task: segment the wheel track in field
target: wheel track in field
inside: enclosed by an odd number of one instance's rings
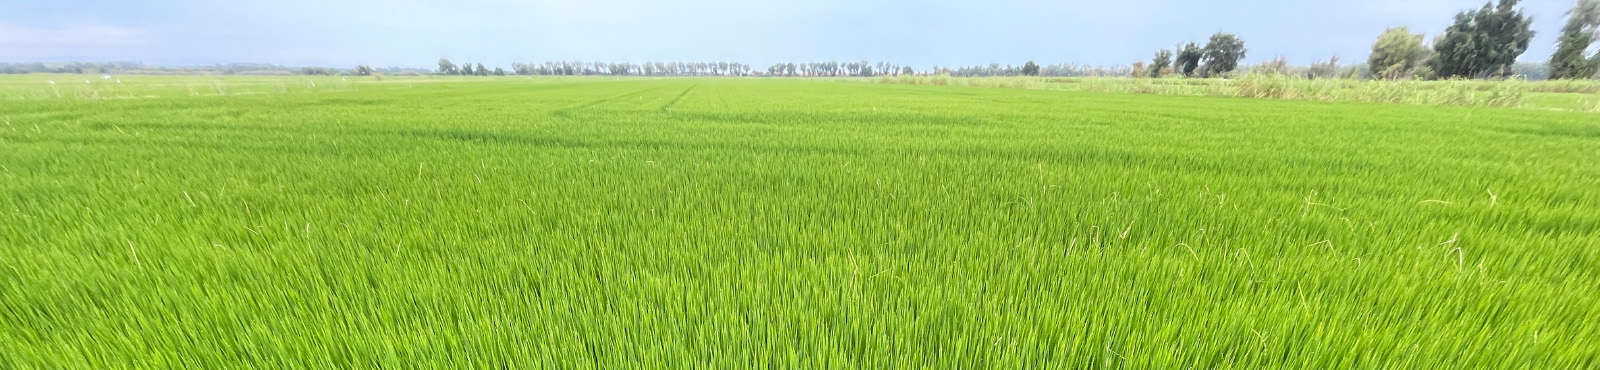
[[[614,96],[597,99],[581,104],[555,110],[550,113],[553,116],[565,118],[573,118],[576,111],[589,108],[615,100],[637,95],[643,94],[650,91],[660,89],[660,87],[652,87]]]
[[[668,102],[659,108],[659,112],[670,112],[671,108],[676,104],[684,97],[697,87],[700,83],[695,83],[682,91],[678,95]]]

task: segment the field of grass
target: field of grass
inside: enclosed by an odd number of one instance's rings
[[[564,368],[1349,368],[1431,368],[1580,369],[1600,365],[1600,114],[1530,109],[1348,103],[770,79],[403,79],[146,77],[90,95],[25,76],[0,81],[0,368]]]

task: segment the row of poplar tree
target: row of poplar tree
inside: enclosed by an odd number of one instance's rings
[[[1423,34],[1413,33],[1406,27],[1389,28],[1379,36],[1367,61],[1367,67],[1374,78],[1389,79],[1421,78],[1426,79],[1510,77],[1515,60],[1526,51],[1534,34],[1531,17],[1516,7],[1520,0],[1499,0],[1479,8],[1458,13],[1450,27],[1427,43]],[[1191,42],[1158,51],[1149,65],[1138,62],[1129,67],[1099,67],[1068,65],[1039,66],[1031,61],[1020,67],[991,65],[987,67],[936,68],[932,73],[959,76],[1063,76],[1108,75],[1212,77],[1223,76],[1237,69],[1248,51],[1243,40],[1233,34],[1218,32],[1203,45]],[[619,63],[577,62],[515,63],[510,73],[522,75],[634,75],[657,76],[840,76],[863,77],[918,73],[909,67],[863,61],[847,62],[778,63],[761,72],[741,63],[715,62]],[[1600,0],[1578,0],[1559,36],[1558,47],[1548,63],[1550,79],[1593,79],[1600,70],[1600,53],[1590,51],[1600,40]],[[497,67],[491,70],[480,63],[466,63],[459,66],[446,59],[440,59],[438,73],[452,75],[504,75],[508,72]],[[1331,76],[1338,70],[1337,57],[1327,62],[1313,65],[1307,73],[1316,77]]]

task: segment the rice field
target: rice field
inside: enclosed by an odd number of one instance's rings
[[[1450,368],[1576,369],[1600,366],[1600,114],[1542,109],[1304,101],[780,79],[536,79],[128,77],[64,84],[57,75],[0,77],[0,361],[3,369],[334,368],[928,368],[1067,369]]]

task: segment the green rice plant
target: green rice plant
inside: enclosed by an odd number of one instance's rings
[[[77,94],[90,88],[43,83],[59,76],[0,76],[0,174],[0,369],[337,368],[884,368],[1420,369],[1424,368],[1593,369],[1600,345],[1600,171],[1600,114],[1538,108],[1484,107],[1509,95],[1477,82],[1352,84],[1346,81],[1248,80],[970,79],[904,76],[867,83],[793,79],[411,78],[128,76],[93,100]],[[1573,106],[1572,94],[1527,93],[1532,103]],[[1112,93],[1119,88],[1180,95]],[[1470,100],[1470,106],[1413,103]]]

